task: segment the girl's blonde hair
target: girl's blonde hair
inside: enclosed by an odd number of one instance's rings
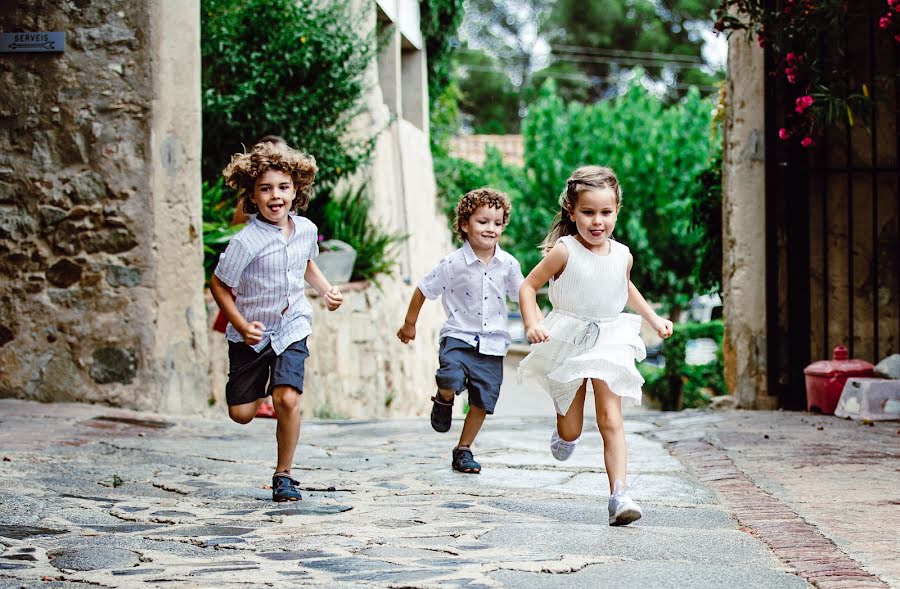
[[[554,246],[560,237],[577,234],[577,226],[570,216],[576,207],[580,194],[586,191],[608,189],[612,190],[615,196],[617,210],[621,206],[622,198],[621,188],[615,173],[611,168],[599,166],[584,166],[575,170],[567,180],[565,189],[560,193],[559,202],[560,209],[555,218],[549,232],[541,245],[541,249],[547,252]]]
[[[509,223],[511,205],[509,198],[505,193],[488,187],[484,187],[467,192],[460,200],[456,208],[456,216],[454,222],[454,228],[460,241],[464,242],[468,239],[466,233],[462,228],[462,223],[467,223],[474,211],[481,206],[486,205],[503,211],[503,225],[505,226]]]
[[[292,210],[305,210],[310,200],[311,190],[317,171],[317,166],[314,157],[294,149],[283,143],[266,141],[255,144],[249,152],[234,154],[230,162],[222,172],[227,186],[237,189],[239,202],[243,199],[243,209],[246,214],[258,213],[258,208],[251,198],[256,180],[268,171],[274,169],[290,175],[297,191],[292,206]]]

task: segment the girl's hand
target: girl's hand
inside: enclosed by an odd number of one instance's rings
[[[406,321],[398,331],[396,336],[405,344],[415,339],[416,333],[416,329],[415,324],[411,324]]]
[[[246,323],[240,328],[238,330],[242,337],[245,343],[252,346],[260,342],[264,334],[265,329],[265,325],[255,320],[254,322]]]
[[[656,315],[650,321],[651,326],[661,338],[665,339],[671,336],[673,332],[673,323],[669,320]]]
[[[343,299],[343,295],[338,287],[334,286],[331,290],[325,293],[324,298],[328,311],[334,311],[341,306]]]
[[[549,332],[544,327],[541,322],[536,325],[526,329],[526,336],[529,342],[533,344],[541,343],[549,340],[550,336]]]

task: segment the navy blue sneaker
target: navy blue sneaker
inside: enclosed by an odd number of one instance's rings
[[[464,473],[471,473],[476,474],[480,473],[480,464],[475,461],[473,454],[469,448],[455,448],[452,453],[453,458],[452,463],[452,468],[457,471]]]
[[[431,413],[431,424],[434,430],[441,433],[446,432],[450,429],[452,421],[452,409],[455,397],[449,401],[443,398],[439,391],[432,397],[433,405]]]
[[[302,496],[297,487],[298,482],[285,473],[278,473],[273,476],[272,483],[272,493],[274,502],[281,502],[302,500]]]

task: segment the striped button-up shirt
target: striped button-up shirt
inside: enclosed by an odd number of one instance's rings
[[[248,322],[259,321],[265,326],[264,338],[252,348],[259,353],[270,341],[274,352],[279,355],[291,344],[311,334],[312,308],[304,293],[304,277],[308,262],[318,255],[317,228],[309,219],[295,215],[290,215],[294,230],[289,237],[285,238],[280,227],[261,221],[252,214],[246,226],[231,239],[215,270],[215,275],[235,292],[237,309]],[[229,323],[226,332],[227,341],[243,342],[241,334]]]
[[[524,280],[519,263],[515,258],[497,246],[493,257],[487,266],[479,260],[467,240],[462,247],[444,258],[433,270],[420,281],[418,288],[427,299],[442,297],[442,303],[448,318],[440,332],[440,338],[451,337],[464,341],[486,355],[501,356],[505,355],[510,343],[507,318],[506,297],[518,303],[519,288]]]

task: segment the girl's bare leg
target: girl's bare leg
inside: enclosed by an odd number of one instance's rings
[[[610,493],[613,493],[615,482],[620,481],[623,488],[626,481],[627,467],[627,452],[621,408],[621,398],[611,391],[605,381],[592,379],[595,399],[597,424],[604,443],[604,459],[609,481]]]
[[[585,403],[587,380],[584,380],[578,390],[566,415],[556,415],[557,421],[557,431],[560,437],[565,441],[570,442],[578,439],[582,433],[583,425],[584,401]]]

